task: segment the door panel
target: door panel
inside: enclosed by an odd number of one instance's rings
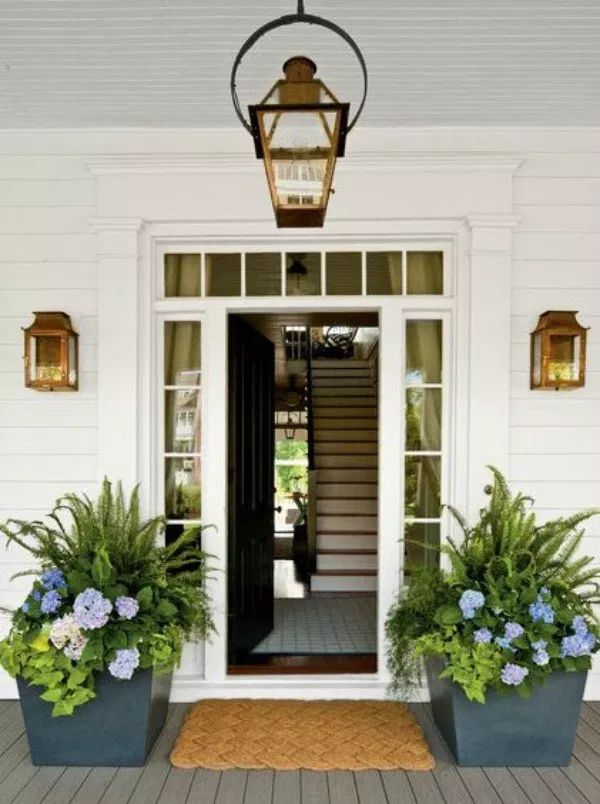
[[[228,650],[230,664],[238,661],[273,629],[273,561],[274,543],[273,478],[274,466],[274,347],[270,341],[237,316],[231,315],[229,319],[229,472],[228,593]]]

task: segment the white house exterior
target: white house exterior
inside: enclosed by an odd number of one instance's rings
[[[189,646],[174,685],[175,700],[193,700],[203,696],[380,697],[386,692],[384,616],[403,577],[398,539],[402,529],[403,374],[402,347],[405,318],[416,315],[444,318],[446,359],[445,460],[443,499],[476,515],[490,462],[505,471],[514,486],[533,495],[541,517],[557,517],[600,502],[600,129],[366,129],[349,138],[346,158],[338,164],[334,195],[323,230],[276,230],[260,164],[253,156],[249,138],[235,130],[126,130],[4,131],[0,139],[0,518],[38,518],[66,491],[95,493],[104,474],[130,485],[140,481],[146,513],[163,513],[157,474],[159,320],[202,320],[203,372],[202,432],[203,520],[217,526],[205,535],[205,548],[226,564],[226,316],[228,311],[271,311],[290,305],[302,309],[373,309],[380,312],[380,375],[378,596],[379,672],[360,676],[228,676],[226,666],[225,575],[218,572],[212,583],[219,634],[207,646]],[[408,300],[404,297],[162,299],[157,278],[163,254],[171,251],[240,250],[257,245],[276,252],[298,246],[317,251],[422,245],[443,249],[446,257],[444,296]],[[529,335],[541,312],[550,309],[578,310],[581,323],[589,328],[586,387],[563,393],[529,391]],[[80,334],[80,390],[76,394],[41,393],[23,388],[22,331],[34,310],[64,310]],[[22,600],[28,581],[9,577],[25,568],[26,556],[14,545],[0,557],[0,604],[14,606]],[[600,516],[589,522],[583,550],[600,560]],[[600,697],[600,663],[588,680],[587,698]],[[0,698],[17,695],[13,680],[0,676]]]

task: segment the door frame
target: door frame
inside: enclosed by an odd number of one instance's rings
[[[149,313],[140,317],[140,382],[138,476],[143,488],[149,490],[143,502],[148,513],[160,511],[163,485],[152,435],[160,430],[161,419],[154,378],[161,376],[156,357],[161,354],[161,323],[167,320],[199,320],[202,324],[203,513],[205,521],[216,526],[204,534],[204,548],[214,556],[219,568],[210,582],[218,634],[207,644],[186,646],[183,665],[176,677],[176,699],[189,700],[201,694],[212,696],[241,694],[270,696],[383,697],[389,677],[386,663],[385,618],[401,583],[402,557],[399,539],[403,522],[403,503],[404,381],[404,344],[405,322],[409,317],[444,318],[445,385],[443,499],[462,506],[467,474],[467,421],[453,412],[464,407],[467,385],[468,328],[455,318],[460,296],[467,305],[466,286],[458,282],[457,257],[459,237],[456,231],[433,237],[364,238],[362,244],[351,238],[321,238],[318,250],[387,249],[413,249],[426,240],[430,248],[440,245],[446,252],[448,280],[444,297],[374,296],[161,298],[157,292],[165,253],[244,250],[239,238],[207,243],[203,238],[147,237],[152,270],[140,278],[140,309]],[[378,438],[379,459],[378,542],[377,672],[372,674],[312,676],[228,676],[226,627],[227,585],[223,572],[227,565],[227,321],[230,313],[273,313],[288,311],[371,311],[379,314],[380,340],[379,382],[380,394]],[[298,250],[297,242],[283,243],[278,239],[261,243],[262,250]],[[247,246],[259,250],[251,238]]]

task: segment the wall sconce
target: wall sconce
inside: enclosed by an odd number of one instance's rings
[[[571,389],[585,386],[586,345],[587,329],[576,320],[577,311],[547,311],[540,315],[536,329],[531,334],[531,368],[530,387],[537,390],[552,389]]]
[[[62,312],[34,312],[34,322],[28,327],[23,328],[24,334],[24,354],[25,386],[36,390],[49,391],[76,391],[78,387],[78,334],[73,330],[69,315]]]

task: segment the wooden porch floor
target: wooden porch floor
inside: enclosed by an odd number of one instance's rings
[[[572,763],[568,768],[485,768],[460,769],[454,766],[433,724],[427,704],[412,707],[424,730],[436,759],[436,767],[431,773],[375,772],[282,772],[233,770],[225,772],[176,770],[170,766],[168,755],[188,707],[184,704],[172,704],[167,725],[146,767],[138,769],[54,767],[37,768],[31,765],[18,702],[0,701],[0,802],[24,804],[64,804],[68,802],[116,804],[123,802],[174,804],[192,803],[205,804],[415,804],[501,804],[600,803],[600,703],[587,703],[583,708]]]

